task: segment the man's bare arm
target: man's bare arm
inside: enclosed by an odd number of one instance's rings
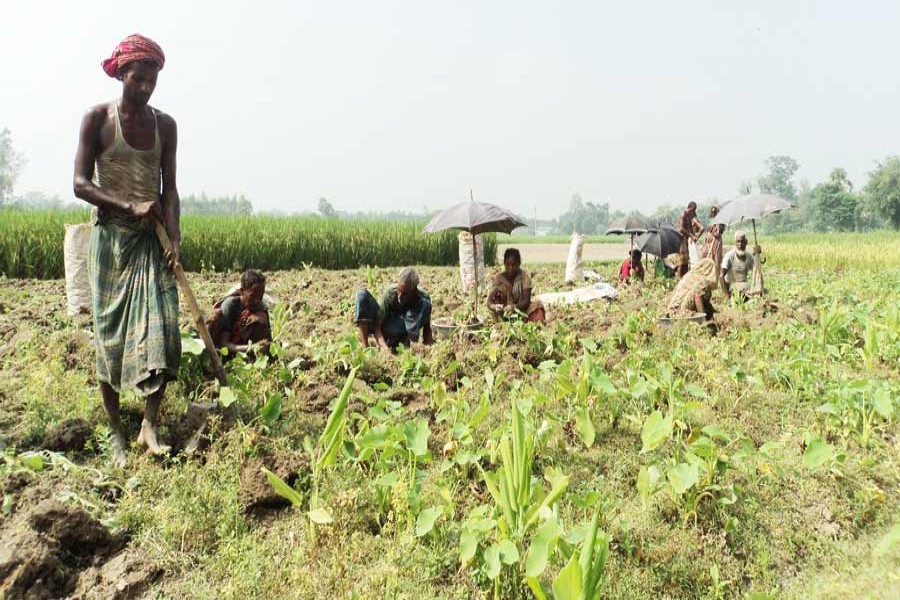
[[[174,256],[166,256],[171,265],[181,260],[180,204],[180,199],[177,188],[177,163],[176,159],[177,149],[177,126],[175,120],[170,116],[164,113],[159,113],[159,122],[162,142],[161,163],[162,195],[161,199],[163,223],[173,247]]]
[[[79,143],[75,159],[75,167],[73,181],[74,196],[102,209],[122,213],[131,214],[131,205],[124,200],[95,185],[92,180],[94,173],[95,162],[100,152],[100,131],[107,116],[105,106],[101,105],[92,108],[85,114],[82,120],[79,137]]]

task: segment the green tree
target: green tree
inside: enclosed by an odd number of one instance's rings
[[[865,187],[865,191],[869,201],[884,218],[889,221],[894,229],[900,229],[900,157],[893,156],[880,163],[876,169],[870,173],[870,177]]]
[[[827,181],[819,184],[813,188],[811,195],[811,211],[815,228],[820,231],[851,231],[856,228],[858,209],[858,198],[853,192],[853,187],[844,168],[834,168]]]
[[[794,231],[802,228],[807,222],[808,218],[805,204],[794,181],[794,177],[799,169],[800,165],[795,159],[784,155],[771,156],[765,161],[766,173],[757,177],[756,183],[761,193],[772,194],[787,200],[796,205],[794,209],[775,214],[765,220],[766,231],[779,232]],[[740,193],[744,194],[751,193],[749,183],[745,182],[741,185]]]
[[[10,130],[4,128],[0,133],[0,205],[3,205],[11,196],[17,179],[25,162],[23,156],[14,149]]]
[[[568,211],[560,216],[558,220],[557,231],[568,235],[574,231],[585,234],[600,234],[606,230],[610,219],[609,208],[608,204],[597,204],[589,201],[584,203],[580,195],[576,194],[571,197]]]
[[[338,216],[334,207],[326,198],[322,197],[323,198],[319,198],[318,205],[318,210],[322,217],[331,218]]]

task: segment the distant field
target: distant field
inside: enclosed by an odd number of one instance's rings
[[[539,244],[550,244],[569,243],[572,238],[568,235],[546,235],[542,236],[522,235],[513,235],[507,236],[502,234],[498,234],[497,239],[497,243],[507,246],[512,245]],[[623,243],[625,237],[620,235],[594,235],[585,237],[585,244]]]

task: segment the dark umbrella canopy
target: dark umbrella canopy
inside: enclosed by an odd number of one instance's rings
[[[525,220],[513,213],[496,205],[480,202],[468,201],[453,206],[437,214],[424,229],[425,234],[451,229],[463,230],[475,235],[487,232],[495,232],[510,233],[516,228],[527,226]]]
[[[712,224],[732,225],[742,221],[756,219],[791,208],[790,202],[777,196],[766,194],[750,194],[735,198],[721,209],[718,215],[713,219]]]
[[[661,224],[657,227],[657,231],[650,231],[640,235],[636,238],[635,243],[636,247],[643,252],[654,255],[661,258],[679,251],[682,241],[682,236],[678,230],[671,224]]]
[[[638,216],[631,216],[614,221],[606,231],[605,234],[639,234],[656,229],[648,220]]]

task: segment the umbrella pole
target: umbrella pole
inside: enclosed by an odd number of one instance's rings
[[[757,247],[759,249],[755,219],[750,219],[753,227],[754,239],[754,272],[758,269],[759,275],[759,294],[762,295],[765,293],[764,282],[762,270],[761,253],[757,253]]]
[[[473,248],[474,282],[473,287],[474,291],[473,314],[475,322],[477,322],[478,286],[479,283],[477,265],[478,267],[477,254],[477,242],[475,234],[473,232],[472,237]]]

